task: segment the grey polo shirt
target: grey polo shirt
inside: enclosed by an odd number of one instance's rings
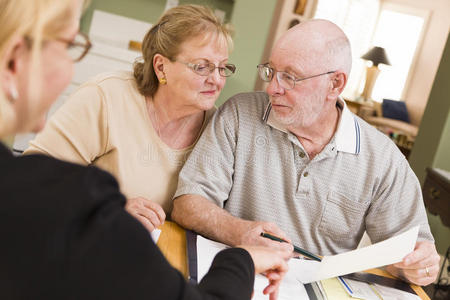
[[[214,115],[181,171],[175,197],[185,194],[198,194],[212,201],[235,216],[249,220],[271,221],[277,224],[298,246],[323,255],[334,254],[356,248],[365,230],[373,242],[378,242],[419,224],[420,228],[419,239],[433,240],[427,220],[419,182],[403,155],[389,138],[350,112],[342,99],[338,103],[341,113],[337,131],[328,145],[311,160],[297,138],[277,123],[270,113],[271,106],[267,94],[262,92],[237,94],[224,103]]]

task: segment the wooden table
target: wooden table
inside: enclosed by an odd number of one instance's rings
[[[186,244],[186,237],[185,230],[174,222],[166,221],[160,228],[162,231],[157,244],[161,251],[172,266],[179,270],[188,279],[187,255]],[[430,300],[428,296],[420,286],[411,284],[412,289],[414,290],[421,299]],[[385,271],[380,269],[372,269],[365,272],[388,277],[393,278],[396,278]]]
[[[187,279],[189,275],[187,264],[186,236],[185,230],[177,224],[169,221],[165,221],[163,225],[159,228],[162,231],[158,240],[157,245],[160,249],[163,254],[173,267],[180,271]]]

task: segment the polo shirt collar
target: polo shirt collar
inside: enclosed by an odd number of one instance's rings
[[[356,116],[350,111],[346,105],[345,101],[340,97],[337,104],[341,111],[341,115],[337,131],[336,131],[334,140],[336,144],[337,151],[345,152],[353,154],[359,154],[361,146],[360,126]],[[263,114],[262,118],[265,123],[274,128],[285,133],[289,133],[285,126],[278,122],[271,112],[272,108],[270,101],[269,101]]]

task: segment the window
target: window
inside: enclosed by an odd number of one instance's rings
[[[314,18],[318,18],[330,20],[339,26],[345,32],[349,39],[351,44],[353,60],[352,63],[352,70],[346,87],[343,93],[343,97],[348,98],[355,99],[360,93],[359,89],[361,84],[361,79],[364,80],[365,72],[365,61],[359,58],[368,50],[372,44],[372,38],[378,15],[379,9],[379,0],[318,0],[317,7],[315,13]]]
[[[391,66],[379,65],[381,71],[373,89],[372,98],[376,101],[381,102],[383,98],[387,98],[397,100],[404,99],[405,93],[407,89],[412,68],[414,64],[414,58],[421,41],[422,33],[425,21],[428,17],[427,12],[408,8],[396,5],[392,5],[384,4],[381,9],[373,40],[373,44],[384,48],[391,63]]]
[[[384,98],[394,99],[398,100],[403,99],[408,86],[410,74],[414,65],[414,60],[421,41],[424,27],[428,17],[429,12],[404,6],[386,3],[380,4],[380,0],[318,0],[317,7],[314,18],[321,18],[330,20],[342,28],[349,38],[352,48],[353,63],[351,73],[346,88],[343,93],[343,97],[354,99],[360,95],[364,86],[366,61],[359,58],[373,46],[381,46],[385,49],[392,66],[378,65],[381,71],[378,77],[371,97],[376,101],[380,101]]]

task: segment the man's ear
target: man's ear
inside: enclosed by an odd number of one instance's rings
[[[25,60],[27,59],[26,55],[28,55],[29,49],[28,44],[23,37],[14,37],[6,47],[4,55],[0,59],[0,81],[2,85],[2,88],[5,94],[8,95],[13,84],[15,88],[17,88],[18,82],[18,78],[22,69],[25,67]]]
[[[329,94],[329,96],[330,96],[335,99],[341,94],[345,87],[347,82],[347,74],[342,71],[338,70],[333,74],[332,73],[331,86],[331,90]]]

